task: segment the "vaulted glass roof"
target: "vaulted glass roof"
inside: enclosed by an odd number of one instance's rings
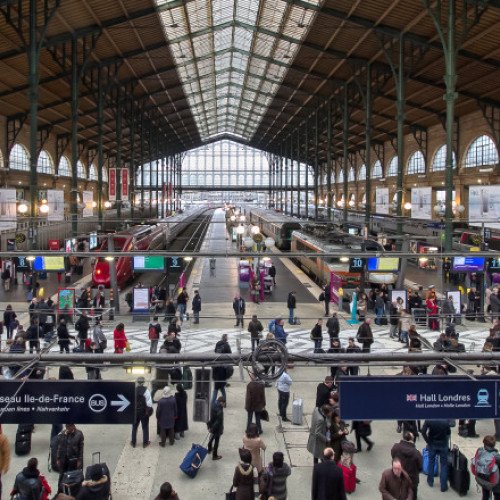
[[[288,0],[190,0],[182,2],[178,0],[155,0],[165,34],[202,140],[207,141],[224,136],[232,136],[236,139],[250,141],[257,130],[261,119],[277,91],[302,42],[307,34],[316,14],[316,9],[324,0],[301,1],[299,6]]]

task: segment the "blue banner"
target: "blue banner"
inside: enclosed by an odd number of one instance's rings
[[[341,418],[347,420],[410,420],[457,419],[500,419],[499,397],[500,377],[477,377],[476,381],[465,377],[445,376],[415,376],[371,377],[344,377],[340,382]]]

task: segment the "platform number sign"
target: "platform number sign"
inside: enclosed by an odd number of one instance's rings
[[[358,273],[363,271],[365,264],[365,259],[358,257],[352,257],[354,258],[350,258],[349,265],[349,272],[352,273]]]

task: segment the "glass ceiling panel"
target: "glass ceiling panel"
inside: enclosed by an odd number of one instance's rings
[[[240,137],[247,141],[251,139],[294,58],[316,15],[315,10],[304,8],[308,3],[312,7],[320,7],[324,0],[307,0],[298,5],[281,0],[191,0],[183,3],[155,0],[165,35],[171,49],[183,87],[201,136],[205,140],[225,134]],[[282,40],[285,36],[294,40]]]

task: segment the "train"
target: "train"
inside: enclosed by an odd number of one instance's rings
[[[184,231],[189,224],[207,209],[199,208],[175,215],[167,219],[151,221],[147,224],[136,225],[122,231],[103,236],[99,236],[100,244],[96,252],[106,252],[108,248],[108,238],[113,237],[114,251],[128,252],[132,251],[163,250]],[[104,258],[96,258],[92,269],[92,281],[94,287],[103,286],[110,289],[111,283],[109,269],[109,262]],[[120,288],[133,278],[134,273],[132,257],[117,257],[115,263],[117,283]]]
[[[287,251],[291,249],[292,231],[301,229],[302,225],[300,221],[295,218],[274,211],[268,210],[252,209],[250,212],[250,222],[259,225],[261,231],[265,236],[272,237],[275,241],[276,247],[282,250]]]
[[[303,227],[310,230],[311,234],[301,231],[292,231],[291,251],[296,253],[303,251],[304,255],[292,258],[305,272],[319,283],[331,283],[332,273],[341,278],[343,287],[354,287],[360,284],[362,280],[362,273],[366,272],[365,283],[382,284],[393,284],[397,281],[400,263],[398,258],[389,257],[391,256],[363,258],[363,251],[384,251],[382,245],[375,241],[353,236],[339,231],[324,232],[324,236],[320,236],[318,231],[314,232],[314,228]],[[336,252],[339,256],[324,256],[320,254]],[[359,257],[348,257],[346,253],[356,252]],[[344,250],[346,255],[341,255]]]

